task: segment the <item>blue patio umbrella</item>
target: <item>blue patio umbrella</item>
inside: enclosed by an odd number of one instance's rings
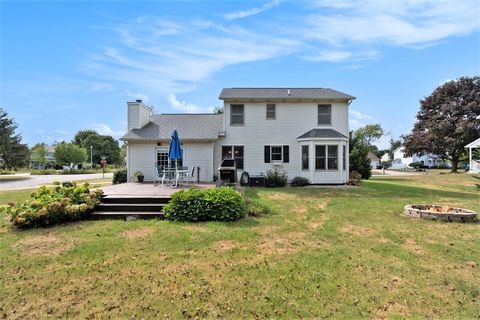
[[[183,158],[181,147],[180,140],[178,136],[177,129],[172,132],[171,138],[171,142],[170,143],[168,156],[170,160],[175,160],[175,167],[177,167],[177,160],[182,160]]]

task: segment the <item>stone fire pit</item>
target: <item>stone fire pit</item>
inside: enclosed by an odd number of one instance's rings
[[[454,222],[478,222],[477,213],[474,211],[461,208],[456,208],[447,206],[433,205],[420,205],[417,204],[413,205],[406,205],[404,208],[404,212],[407,216],[415,218],[421,218],[431,220],[440,220]]]

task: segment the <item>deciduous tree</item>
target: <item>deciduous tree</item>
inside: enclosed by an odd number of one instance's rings
[[[83,163],[87,160],[87,153],[85,149],[74,144],[62,142],[56,145],[54,157],[57,164],[62,165],[70,166],[72,169],[76,165]]]
[[[437,155],[444,159],[450,160],[452,164],[452,172],[457,172],[458,163],[465,152],[464,146],[478,138],[480,135],[480,121],[476,119],[480,113],[480,77],[462,77],[458,79],[450,81],[436,88],[433,93],[420,101],[421,106],[417,116],[417,120],[411,134],[404,136],[404,141],[405,150],[407,155],[418,154],[425,154],[429,153]]]

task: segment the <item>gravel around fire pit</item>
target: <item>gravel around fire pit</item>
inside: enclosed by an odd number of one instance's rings
[[[432,205],[420,205],[406,205],[404,208],[404,213],[408,216],[414,218],[421,218],[431,220],[439,220],[453,222],[478,222],[477,213],[474,211],[465,209],[446,206]]]

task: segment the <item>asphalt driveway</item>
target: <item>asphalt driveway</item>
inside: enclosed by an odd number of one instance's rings
[[[71,181],[99,179],[103,177],[102,173],[88,174],[57,175],[31,175],[28,173],[24,174],[20,174],[10,176],[19,176],[28,177],[28,179],[16,180],[8,181],[10,180],[0,180],[0,190],[7,190],[26,189],[38,187],[42,185],[49,185],[56,181],[64,182]],[[112,178],[113,173],[106,173],[104,178]]]

